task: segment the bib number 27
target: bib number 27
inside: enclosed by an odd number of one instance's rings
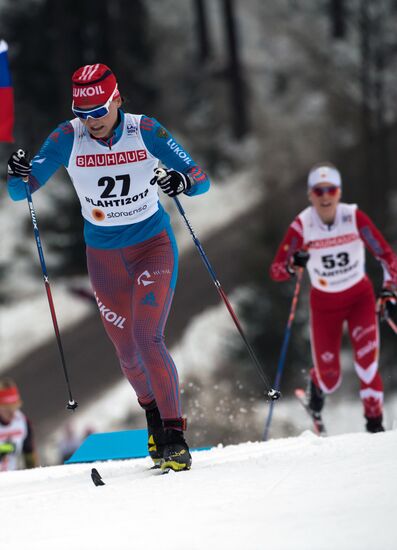
[[[100,196],[102,198],[114,198],[118,196],[128,196],[130,188],[131,178],[129,174],[124,175],[119,175],[114,178],[109,176],[101,177],[98,181],[98,186],[105,188]],[[120,182],[122,183],[121,190],[120,194],[112,193],[116,185],[116,182]]]

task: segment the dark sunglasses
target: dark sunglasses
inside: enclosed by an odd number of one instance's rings
[[[83,120],[87,120],[88,118],[99,119],[104,117],[108,115],[109,111],[110,104],[113,98],[117,91],[117,85],[115,89],[105,104],[99,106],[88,110],[80,109],[74,106],[74,103],[72,103],[72,111],[75,116]]]
[[[338,187],[334,186],[329,186],[327,187],[316,187],[312,188],[313,193],[318,197],[322,197],[325,193],[327,193],[331,196],[335,196],[338,190]]]

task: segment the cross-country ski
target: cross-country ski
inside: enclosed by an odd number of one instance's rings
[[[324,424],[320,412],[315,411],[310,408],[305,390],[301,388],[296,388],[294,393],[299,402],[303,407],[307,413],[312,422],[314,432],[320,436],[325,436],[326,432]]]

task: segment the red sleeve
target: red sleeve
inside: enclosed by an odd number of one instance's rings
[[[289,227],[278,249],[269,271],[270,276],[273,280],[278,282],[285,281],[292,277],[286,269],[290,258],[295,252],[303,247],[303,231],[302,224],[298,216]]]
[[[373,254],[375,258],[381,262],[384,272],[384,285],[390,284],[397,287],[397,256],[394,252],[381,233],[377,228],[369,217],[365,213],[360,210],[357,210],[356,215],[357,226],[361,237],[369,251]]]

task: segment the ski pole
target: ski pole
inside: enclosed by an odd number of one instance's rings
[[[389,311],[385,305],[382,306],[382,302],[380,298],[379,298],[377,302],[376,308],[376,312],[378,315],[380,321],[386,321],[395,334],[397,334],[397,326],[396,324],[390,317]]]
[[[69,400],[66,408],[72,410],[77,409],[78,403],[73,399],[63,349],[54,306],[51,290],[40,237],[37,221],[37,219],[27,178],[23,178],[25,186],[27,200],[31,219],[42,271],[44,282],[46,292],[57,342],[64,374],[67,386],[69,396]],[[20,151],[18,151],[19,156],[21,157]]]
[[[394,322],[389,316],[390,315],[387,315],[384,317],[388,324],[395,334],[397,334],[397,326]]]
[[[245,344],[251,358],[258,372],[264,383],[267,392],[267,396],[273,401],[279,399],[282,393],[270,387],[270,383],[261,366],[253,350],[246,337],[239,321],[212,267],[205,253],[199,240],[195,234],[193,229],[178,198],[174,196],[174,200],[179,212],[183,218],[196,246],[207,269],[221,298],[226,306],[234,322],[237,329]]]
[[[295,316],[298,299],[300,291],[303,272],[303,268],[299,268],[296,277],[296,283],[287,324],[285,331],[276,374],[274,386],[275,390],[278,391],[280,386],[281,379],[285,362],[286,354],[289,342],[292,326]],[[269,431],[273,413],[274,403],[272,400],[269,407],[267,419],[265,425],[263,440],[266,441],[268,438]]]

